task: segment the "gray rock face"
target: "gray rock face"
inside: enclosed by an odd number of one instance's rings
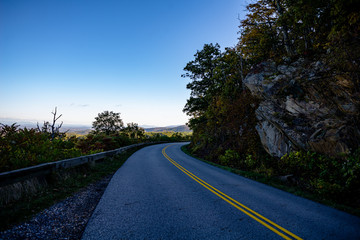
[[[280,157],[289,152],[302,149],[316,151],[331,156],[336,156],[341,153],[347,153],[359,147],[360,135],[359,113],[360,99],[354,91],[353,81],[345,76],[332,74],[322,62],[309,63],[302,59],[288,65],[277,65],[273,62],[264,62],[255,67],[244,80],[244,85],[250,90],[252,94],[261,99],[259,106],[256,111],[258,122],[256,129],[266,151],[273,156]]]

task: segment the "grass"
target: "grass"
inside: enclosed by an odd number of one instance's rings
[[[266,176],[262,174],[248,171],[244,171],[242,170],[220,165],[206,160],[192,154],[188,149],[188,145],[183,145],[181,148],[182,151],[192,157],[209,164],[225,170],[236,174],[265,184],[282,190],[301,197],[332,207],[342,211],[344,211],[357,216],[360,216],[360,209],[359,209],[341,204],[335,202],[330,199],[328,199],[321,197],[316,194],[310,192],[306,192],[299,188],[299,187],[288,184],[280,180],[279,178]]]
[[[20,200],[11,203],[5,206],[0,206],[0,230],[2,231],[7,229],[12,225],[20,223],[29,219],[35,214],[72,195],[84,187],[116,172],[129,157],[135,152],[145,146],[138,146],[111,158],[107,158],[92,167],[88,166],[80,166],[66,171],[56,175],[52,175],[47,181],[47,185],[43,187],[36,193],[32,195],[23,196]]]

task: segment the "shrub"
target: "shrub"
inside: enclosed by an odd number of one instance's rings
[[[360,192],[360,161],[359,159],[360,153],[359,149],[344,159],[331,158],[312,152],[305,152],[301,151],[297,152],[293,152],[282,157],[279,162],[279,172],[284,175],[293,174],[299,181],[303,187],[315,193],[335,199],[339,198],[340,194],[352,194],[352,192]]]
[[[247,169],[254,169],[258,164],[257,160],[250,154],[247,154],[245,159],[244,162],[245,165]]]
[[[221,155],[219,158],[220,164],[226,166],[232,166],[236,165],[234,163],[238,162],[240,160],[240,156],[236,151],[232,150],[226,150],[224,155]]]
[[[344,178],[345,185],[346,187],[349,191],[354,190],[359,190],[360,186],[360,148],[359,148],[344,161],[341,168],[342,177]]]
[[[58,160],[80,156],[81,151],[75,148],[76,138],[71,138],[66,140],[59,138],[50,139],[48,133],[40,132],[35,129],[20,129],[14,124],[10,126],[6,125],[1,125],[0,132],[0,170],[1,172],[35,165],[46,162],[56,161]]]

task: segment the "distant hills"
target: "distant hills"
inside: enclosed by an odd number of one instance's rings
[[[186,125],[178,125],[163,127],[156,127],[148,125],[141,125],[140,127],[144,128],[146,133],[147,132],[159,132],[157,133],[166,132],[192,132],[192,130]],[[72,133],[82,135],[84,135],[88,134],[91,130],[91,126],[82,125],[70,124],[64,124],[61,129],[61,131],[68,131],[68,133]],[[0,123],[10,125],[14,123],[21,126],[19,127],[22,128],[36,128],[38,123],[34,120],[24,120],[5,118],[1,118],[0,116]],[[41,120],[39,123],[40,127],[44,124]]]
[[[145,131],[148,132],[192,132],[188,126],[186,125],[181,125],[179,126],[175,126],[163,127],[145,128]]]
[[[147,128],[142,126],[140,126],[144,128],[145,132],[153,132],[157,133],[166,132],[192,132],[187,125],[181,125],[180,126],[176,126],[160,127],[155,127]],[[69,130],[69,133],[79,134],[80,135],[84,135],[88,134],[91,130],[91,127],[79,127],[81,126],[77,127],[64,128],[64,130]]]
[[[180,126],[176,126],[160,127],[155,127],[147,128],[142,126],[140,126],[144,128],[145,132],[159,132],[157,133],[166,132],[192,132],[187,125],[181,125]],[[72,126],[74,127],[63,128],[66,130],[69,129],[69,133],[75,133],[84,135],[89,133],[91,131],[91,127],[82,127],[80,126],[76,127]]]

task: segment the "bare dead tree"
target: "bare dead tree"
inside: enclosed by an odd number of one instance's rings
[[[44,121],[44,123],[40,130],[40,128],[38,122],[37,125],[37,130],[40,132],[47,133],[51,134],[50,135],[51,140],[58,136],[62,137],[68,131],[61,133],[60,132],[60,128],[62,127],[63,123],[62,121],[58,126],[56,126],[56,122],[62,117],[62,115],[61,113],[58,117],[57,114],[57,107],[55,107],[55,111],[50,113],[54,114],[53,115],[53,120],[51,125],[48,121]]]

